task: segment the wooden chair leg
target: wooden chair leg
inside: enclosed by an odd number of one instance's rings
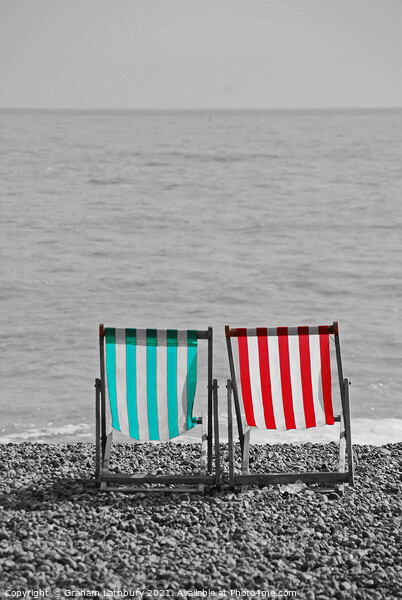
[[[207,431],[208,435],[207,439],[208,443],[208,460],[207,469],[209,474],[212,474],[213,446],[213,332],[212,327],[208,327],[208,427]]]
[[[100,409],[101,411],[100,402],[100,394],[101,384],[100,379],[96,378],[95,381],[95,422],[96,426],[95,433],[95,480],[98,485],[100,484],[101,476],[101,434]]]
[[[211,474],[212,472],[213,447],[213,406],[208,407],[207,418],[207,429],[206,433],[207,447],[207,472]]]
[[[220,489],[221,480],[220,465],[220,456],[219,433],[218,406],[218,384],[216,379],[214,379],[213,384],[213,399],[214,421],[214,431],[215,453],[215,484],[218,490]]]
[[[102,459],[101,469],[100,486],[101,491],[107,489],[107,483],[102,480],[103,476],[109,474],[109,467],[111,454],[111,450],[113,441],[113,429],[106,437]]]
[[[234,487],[234,457],[233,434],[233,424],[232,401],[232,386],[230,378],[227,382],[227,402],[228,424],[228,448],[229,478],[229,487],[233,489]]]
[[[343,473],[345,472],[345,455],[346,439],[345,434],[344,419],[343,414],[341,414],[340,421],[340,427],[339,450],[339,471]],[[342,482],[338,487],[341,494],[343,495],[344,491],[344,485]]]
[[[242,470],[242,474],[245,475],[249,475],[249,456],[250,434],[250,428],[248,428],[246,432],[244,434],[244,446],[243,451]],[[247,485],[242,485],[242,492],[248,491],[247,490]]]
[[[207,465],[208,443],[208,413],[205,413],[201,419],[202,425],[201,453],[200,466],[200,476],[206,475],[207,471]],[[201,483],[197,486],[198,492],[203,493],[205,489],[205,485]]]
[[[344,408],[345,432],[347,452],[348,468],[350,479],[350,484],[354,486],[354,466],[353,451],[351,437],[351,414],[350,410],[349,387],[350,384],[348,379],[344,379],[344,396],[345,404]]]
[[[102,459],[102,468],[101,475],[107,475],[109,471],[109,467],[113,437],[113,431],[111,431],[106,438],[105,448]],[[106,485],[101,480],[101,489],[105,489]]]
[[[202,431],[203,431],[202,435],[204,436],[204,432],[205,430],[206,454],[206,469],[208,474],[212,474],[212,449],[213,451],[212,442],[212,426],[210,421],[213,417],[213,413],[208,408],[207,412],[203,415],[202,420],[203,427]]]
[[[201,449],[200,474],[205,475],[207,471],[207,453],[208,431],[208,417],[207,413],[202,416],[202,438]]]
[[[341,414],[340,423],[340,427],[339,450],[339,471],[341,472],[345,472],[345,460],[346,454],[345,456],[346,441],[345,432],[344,419],[343,414]]]

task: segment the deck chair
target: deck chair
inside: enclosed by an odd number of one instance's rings
[[[349,395],[349,381],[343,376],[338,323],[329,326],[260,328],[254,329],[225,327],[225,331],[231,377],[227,384],[229,447],[229,484],[232,488],[249,484],[265,485],[273,483],[281,484],[299,481],[311,484],[338,486],[342,492],[345,483],[353,484],[354,470],[351,437],[351,425]],[[283,430],[285,441],[287,429],[307,429],[336,423],[340,422],[339,467],[337,471],[328,471],[285,473],[267,473],[249,474],[249,460],[250,431],[254,429]],[[340,414],[334,416],[330,345],[336,346],[334,350],[340,390]],[[235,474],[232,414],[232,397],[233,395],[242,459],[242,474]],[[240,373],[240,391],[236,372]],[[237,346],[236,363],[233,346]],[[237,338],[237,344],[232,345],[232,338]],[[242,411],[246,419],[243,424]]]
[[[203,491],[206,485],[219,485],[220,478],[219,439],[217,405],[217,381],[212,379],[213,355],[213,333],[211,327],[204,331],[191,330],[122,329],[99,326],[100,356],[100,378],[95,379],[96,399],[96,480],[101,490],[133,491],[176,491],[175,484],[181,484],[186,491]],[[193,428],[197,424],[202,424],[200,468],[198,473],[111,473],[109,468],[114,431],[119,431],[126,436],[140,442],[165,442],[177,437]],[[197,381],[197,356],[198,342],[205,339],[208,344],[207,373],[207,412],[202,417],[196,418],[192,415]],[[213,436],[215,444],[215,468],[213,472]]]

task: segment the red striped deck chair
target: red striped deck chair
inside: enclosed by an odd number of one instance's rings
[[[217,381],[212,379],[213,355],[213,333],[211,327],[204,331],[190,330],[134,329],[99,326],[100,351],[100,379],[95,379],[96,397],[96,478],[101,490],[136,491],[177,491],[177,484],[187,491],[203,491],[206,485],[219,485],[220,477],[219,444],[217,406]],[[201,453],[199,473],[110,473],[110,466],[113,432],[117,431],[138,442],[166,442],[187,432],[198,424],[201,424]],[[207,409],[205,415],[197,418],[193,416],[193,410],[198,374],[197,362],[199,341],[208,342],[207,365]],[[213,436],[215,440],[215,467],[213,470]]]
[[[297,481],[314,484],[340,485],[341,490],[346,482],[353,485],[354,468],[351,435],[349,393],[349,381],[343,376],[338,323],[327,326],[315,326],[264,328],[249,329],[225,327],[231,377],[227,386],[229,437],[229,482],[231,487],[250,484],[265,485],[272,483],[293,483]],[[254,429],[281,430],[285,442],[287,430],[306,429],[331,425],[340,422],[339,466],[337,471],[327,471],[287,473],[267,473],[249,474],[249,455],[250,431]],[[234,474],[234,452],[232,422],[232,397],[233,395],[242,459],[242,474]],[[334,386],[336,389],[336,369],[340,389],[339,414],[334,414]],[[237,343],[232,344],[232,338],[237,338]],[[238,386],[237,372],[240,382]]]

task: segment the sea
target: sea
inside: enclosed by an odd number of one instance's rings
[[[226,381],[229,376],[224,327],[312,325],[339,322],[344,374],[351,380],[352,430],[354,443],[383,444],[402,440],[402,276],[401,253],[402,229],[402,109],[219,111],[146,111],[0,110],[0,200],[1,204],[0,333],[0,442],[70,443],[94,440],[95,402],[94,379],[99,376],[98,326],[196,329],[214,328],[214,375],[219,381],[219,418],[222,441],[227,434]],[[196,405],[201,411],[205,405],[205,382],[198,382]],[[282,435],[268,439],[283,441]]]

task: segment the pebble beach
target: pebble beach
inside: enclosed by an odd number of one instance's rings
[[[94,445],[87,443],[56,445],[24,443],[0,445],[0,597],[227,597],[290,597],[310,600],[402,598],[402,555],[401,532],[402,508],[402,443],[379,446],[354,446],[356,473],[355,487],[346,487],[343,496],[331,490],[320,494],[301,484],[249,488],[242,492],[207,490],[205,494],[174,493],[166,494],[99,492],[94,481]],[[123,443],[115,445],[110,470],[126,470],[130,465],[155,472],[171,470],[173,463],[180,471],[197,468],[200,445],[156,444],[131,445]],[[330,468],[336,463],[337,451],[336,443],[322,444],[254,446],[251,450],[250,467],[257,472],[270,464],[271,470],[317,469]],[[227,472],[227,446],[222,444],[222,468]]]

